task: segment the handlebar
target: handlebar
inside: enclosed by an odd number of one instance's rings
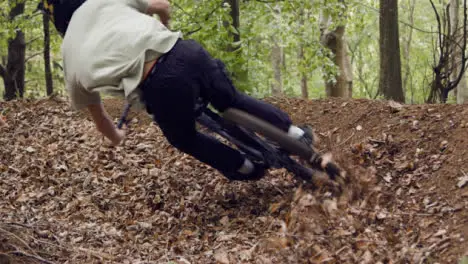
[[[123,125],[123,124],[128,122],[127,120],[127,116],[130,110],[131,106],[131,104],[127,103],[123,112],[118,122],[117,127],[119,129],[121,129]]]

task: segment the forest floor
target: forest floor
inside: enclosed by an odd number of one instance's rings
[[[338,162],[348,171],[352,182],[337,202],[299,185],[290,174],[283,170],[271,170],[265,178],[253,183],[229,182],[217,172],[169,146],[159,130],[144,113],[132,113],[136,118],[129,129],[128,136],[122,147],[110,148],[96,131],[88,116],[70,112],[68,104],[58,99],[2,103],[9,127],[0,127],[0,263],[297,263],[459,263],[468,253],[468,107],[453,105],[400,105],[384,101],[327,99],[310,101],[286,98],[268,98],[270,102],[290,113],[295,123],[310,123],[317,131],[321,151],[331,151]],[[105,103],[113,117],[118,117],[123,109],[123,101],[106,99]]]

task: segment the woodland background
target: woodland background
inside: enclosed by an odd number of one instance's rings
[[[296,124],[310,124],[317,132],[318,150],[333,153],[335,159],[348,173],[350,180],[343,195],[334,200],[325,189],[312,190],[284,169],[271,169],[263,180],[256,182],[230,182],[217,171],[172,147],[149,116],[131,110],[132,124],[126,128],[126,140],[118,147],[108,147],[88,114],[71,111],[68,101],[57,95],[37,100],[12,100],[16,98],[40,98],[52,94],[65,95],[59,37],[48,19],[36,11],[37,1],[0,0],[0,91],[0,118],[5,118],[7,126],[0,126],[0,263],[305,263],[451,263],[468,264],[468,107],[455,104],[466,102],[467,21],[466,0],[381,0],[314,0],[170,0],[173,7],[172,29],[182,31],[185,37],[199,40],[214,56],[223,60],[239,88],[284,110]],[[107,98],[103,101],[110,116],[121,115],[123,100]],[[406,104],[372,99],[392,99]],[[350,96],[372,100],[349,100]]]
[[[290,1],[258,0],[172,0],[173,12],[171,29],[182,31],[185,38],[192,38],[202,43],[212,54],[225,62],[237,86],[241,89],[257,97],[280,95],[309,98],[322,98],[328,96],[362,98],[385,98],[408,103],[465,102],[468,95],[465,73],[466,59],[466,0],[443,0],[379,0],[294,0]],[[0,0],[0,76],[4,79],[0,86],[4,101],[20,97],[40,97],[54,93],[65,95],[60,47],[62,41],[46,17],[36,11],[37,1],[11,0]]]

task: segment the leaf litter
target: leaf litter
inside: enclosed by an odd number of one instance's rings
[[[432,105],[404,106],[393,102],[331,99],[308,101],[299,99],[274,97],[265,99],[290,113],[295,123],[308,123],[316,127],[320,150],[333,152],[335,158],[349,173],[352,180],[341,197],[334,198],[324,190],[312,190],[284,170],[271,170],[264,179],[253,183],[229,182],[213,169],[174,149],[166,141],[159,130],[144,113],[132,112],[133,119],[123,146],[110,147],[94,128],[88,116],[71,112],[66,102],[59,98],[3,103],[8,125],[0,127],[0,263],[455,263],[467,254],[468,198],[466,183],[467,159],[467,107],[448,105]],[[105,103],[112,116],[118,117],[123,108],[123,101],[106,99]]]

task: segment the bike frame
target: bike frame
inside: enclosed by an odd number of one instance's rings
[[[250,159],[254,161],[259,161],[271,168],[284,168],[306,181],[311,181],[313,174],[313,170],[303,166],[291,158],[289,153],[279,147],[276,143],[258,136],[252,131],[226,119],[209,109],[207,103],[199,99],[196,105],[195,111],[197,115],[196,121],[210,131],[221,136],[234,145],[245,155]],[[120,130],[123,125],[128,123],[126,118],[132,105],[127,104],[118,122],[117,126]]]
[[[197,108],[198,115],[197,122],[211,131],[223,137],[233,144],[251,160],[260,161],[264,163],[271,168],[284,168],[306,181],[311,181],[313,174],[313,170],[301,165],[290,157],[290,154],[280,148],[276,143],[258,136],[252,131],[241,126],[233,122],[227,120],[209,109],[206,104],[199,104]]]

